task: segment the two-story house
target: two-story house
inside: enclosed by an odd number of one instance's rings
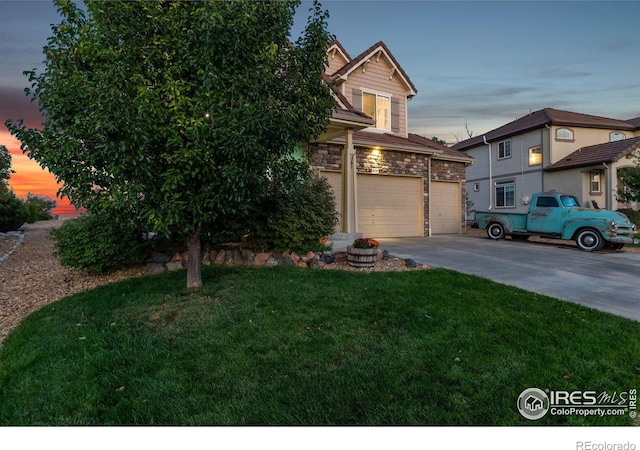
[[[467,195],[476,210],[506,209],[516,212],[527,212],[529,197],[535,192],[554,190],[570,193],[576,196],[584,207],[615,209],[622,207],[632,207],[637,209],[637,205],[620,205],[616,198],[618,181],[617,169],[636,165],[634,155],[640,152],[640,119],[625,121],[547,108],[534,112],[489,132],[458,143],[453,148],[464,152],[475,159],[474,165],[467,168]]]
[[[346,233],[361,233],[369,237],[428,236],[434,233],[459,233],[464,221],[464,188],[466,167],[474,160],[464,153],[445,147],[425,138],[408,132],[408,101],[418,93],[415,86],[383,42],[378,42],[353,59],[337,40],[328,49],[328,66],[325,73],[325,80],[331,87],[336,103],[330,126],[318,140],[310,145],[315,146],[312,167],[319,175],[327,178],[333,189],[341,219],[339,231]]]

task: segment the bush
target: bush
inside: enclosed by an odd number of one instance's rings
[[[24,202],[14,195],[15,194],[4,186],[0,185],[0,232],[4,232],[16,230],[22,226],[27,219],[27,213]]]
[[[272,171],[272,176],[267,197],[251,220],[251,241],[254,246],[262,250],[275,251],[295,251],[302,252],[321,250],[325,247],[321,242],[322,238],[332,233],[338,221],[333,193],[325,178],[315,178],[305,163],[293,160],[283,160]]]
[[[618,211],[624,214],[628,217],[630,221],[640,228],[640,212],[630,209],[619,209]]]
[[[109,272],[142,263],[148,255],[150,245],[142,239],[142,230],[132,221],[115,220],[112,216],[105,214],[91,214],[67,221],[60,228],[52,230],[52,235],[56,249],[56,255],[60,258],[61,264],[94,273],[100,273]]]
[[[50,220],[54,217],[51,212],[57,205],[55,201],[47,197],[32,195],[30,192],[25,203],[27,214],[27,223],[33,223],[42,220]]]

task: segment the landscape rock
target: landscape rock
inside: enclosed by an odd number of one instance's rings
[[[162,262],[157,262],[153,261],[146,264],[146,272],[150,274],[155,274],[162,273],[166,271],[166,268]]]
[[[150,262],[154,262],[165,263],[170,261],[172,257],[164,253],[158,252],[153,252],[147,261]]]
[[[414,268],[417,267],[417,264],[415,260],[408,258],[406,259],[405,260],[405,265],[410,268]]]
[[[165,265],[168,271],[174,271],[178,270],[183,269],[183,265],[182,261],[169,261],[171,262],[167,262]]]
[[[268,260],[271,256],[271,254],[269,253],[257,253],[254,258],[254,263],[252,263],[256,266],[264,266]]]
[[[281,259],[280,264],[284,266],[294,266],[294,263],[291,257],[292,256],[288,254],[284,254]]]
[[[241,251],[243,263],[247,265],[252,265],[254,264],[255,254],[251,251],[246,249]]]
[[[275,256],[271,254],[267,260],[264,265],[267,266],[275,266],[279,265],[280,261]]]
[[[224,249],[221,249],[217,254],[213,262],[216,265],[222,265],[225,261],[225,259],[226,253]]]

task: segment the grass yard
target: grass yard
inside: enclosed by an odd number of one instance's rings
[[[196,293],[184,289],[184,271],[125,281],[63,299],[33,314],[7,338],[0,352],[0,425],[95,425],[228,425],[245,424],[302,425],[557,425],[633,425],[628,414],[623,417],[550,416],[532,422],[522,417],[516,409],[517,398],[524,389],[619,391],[640,387],[640,323],[599,312],[479,278],[441,269],[395,273],[367,273],[289,268],[238,268],[210,267],[203,271],[205,287]]]

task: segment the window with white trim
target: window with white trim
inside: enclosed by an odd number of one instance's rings
[[[511,179],[509,180],[495,181],[495,204],[497,208],[506,208],[515,207],[515,180]]]
[[[556,130],[556,139],[559,140],[573,141],[574,139],[574,134],[573,130],[566,128],[560,128]]]
[[[601,193],[601,181],[602,171],[598,170],[594,170],[590,172],[590,192],[593,193]]]
[[[362,100],[363,112],[376,121],[376,128],[391,131],[391,97],[387,95],[377,94],[378,93],[362,92]]]
[[[502,142],[501,141],[498,145],[498,159],[510,158],[511,156],[511,143],[510,139]]]
[[[626,139],[626,137],[624,133],[620,132],[613,132],[611,133],[610,134],[610,142],[613,142],[622,140]]]

